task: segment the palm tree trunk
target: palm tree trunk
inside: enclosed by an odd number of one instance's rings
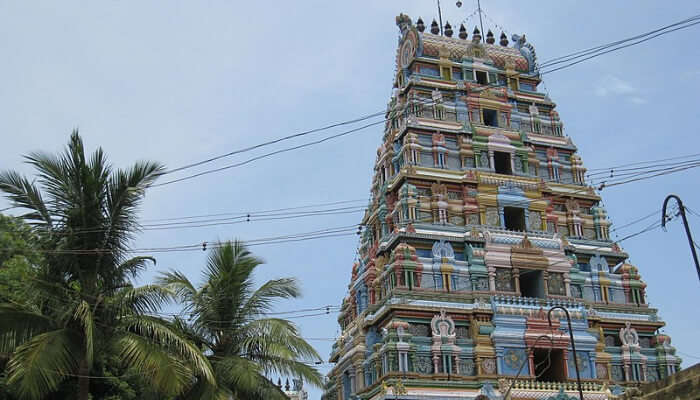
[[[89,386],[90,384],[88,374],[89,376],[89,370],[87,364],[87,360],[83,359],[80,364],[78,378],[78,395],[77,400],[89,400]]]

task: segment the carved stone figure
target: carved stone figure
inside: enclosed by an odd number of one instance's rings
[[[608,375],[607,367],[603,364],[596,364],[596,375],[598,379],[607,379]]]
[[[416,370],[418,373],[425,374],[430,374],[432,371],[432,367],[431,362],[429,357],[425,356],[418,356],[416,360]]]
[[[481,152],[479,158],[479,163],[480,167],[484,168],[488,168],[489,167],[489,163],[488,156],[486,152]]]
[[[503,357],[505,365],[511,369],[516,371],[520,368],[523,363],[525,359],[525,351],[522,349],[507,349],[504,353]]]
[[[486,223],[488,226],[495,227],[500,227],[500,217],[497,209],[493,207],[488,207],[486,211]]]
[[[442,93],[436,88],[431,92],[432,98],[435,103],[441,103],[443,98],[442,95]]]
[[[482,369],[485,374],[495,374],[496,370],[496,364],[495,359],[491,358],[486,358],[482,360]]]
[[[480,278],[476,280],[474,289],[480,291],[488,290],[489,288],[488,278]]]
[[[579,285],[572,285],[570,286],[571,296],[577,298],[582,298],[582,294],[581,289]]]
[[[416,336],[426,337],[429,336],[429,330],[428,326],[421,324],[410,324],[408,330],[411,335]]]
[[[454,259],[454,251],[450,243],[443,240],[434,242],[432,249],[432,254],[433,258],[439,259],[443,258],[447,258]]]
[[[528,218],[529,226],[530,230],[537,231],[541,230],[542,228],[541,213],[537,211],[530,211],[529,214]]]
[[[447,316],[445,310],[441,309],[439,315],[436,315],[432,318],[431,323],[433,337],[446,338],[453,338],[456,336],[455,333],[454,323],[451,317]]]
[[[503,291],[513,291],[512,282],[512,278],[511,271],[506,268],[496,268],[496,290]]]
[[[625,328],[621,328],[619,335],[621,341],[622,341],[623,345],[639,347],[639,338],[636,329],[630,327],[630,323],[628,320],[625,324]]]
[[[474,370],[475,364],[474,366],[474,361],[470,359],[465,359],[467,360],[460,360],[459,368],[460,370],[460,374],[464,376],[470,376],[474,375]]]
[[[565,287],[563,275],[562,273],[555,273],[553,272],[549,274],[549,293],[556,295],[565,295]]]

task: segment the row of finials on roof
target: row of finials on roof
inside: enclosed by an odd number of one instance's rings
[[[440,34],[440,29],[438,23],[434,20],[432,20],[430,32],[433,34]],[[448,21],[444,27],[444,36],[452,37],[454,32]],[[465,26],[461,23],[458,36],[462,39],[466,40],[468,36]],[[481,33],[478,28],[474,28],[472,39],[475,43],[481,41]],[[486,43],[491,44],[495,44],[495,38],[493,33],[489,30],[486,36]],[[424,32],[425,28],[425,25],[421,17],[416,21],[416,27],[420,32]],[[509,42],[505,33],[501,32],[499,45],[507,46]]]

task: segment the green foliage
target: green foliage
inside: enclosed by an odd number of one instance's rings
[[[158,163],[140,162],[124,170],[112,168],[101,148],[86,156],[81,137],[74,131],[64,153],[57,155],[33,153],[24,158],[36,171],[36,179],[29,179],[13,171],[0,172],[0,189],[15,205],[29,211],[21,219],[0,216],[0,400],[51,399],[136,399],[287,400],[282,391],[264,376],[269,373],[303,378],[312,385],[321,386],[321,374],[308,363],[320,359],[315,350],[301,338],[296,326],[287,320],[267,317],[276,301],[298,297],[300,292],[295,279],[274,279],[255,289],[252,272],[262,263],[239,242],[222,243],[210,252],[202,286],[196,288],[181,272],[163,274],[157,284],[135,287],[131,283],[154,259],[150,257],[129,258],[129,244],[139,227],[135,216],[147,189],[164,170]],[[191,319],[169,321],[155,317],[165,303],[180,300]]]
[[[190,389],[194,376],[213,386],[214,373],[208,359],[170,322],[150,316],[175,295],[159,286],[133,287],[130,281],[153,260],[147,257],[128,258],[129,243],[138,229],[136,213],[144,197],[144,191],[164,170],[158,163],[140,162],[125,170],[112,168],[101,148],[87,156],[78,132],[74,132],[64,153],[59,155],[32,153],[24,159],[37,170],[37,180],[31,180],[13,171],[0,172],[0,188],[14,204],[30,211],[22,217],[33,229],[15,221],[2,220],[13,234],[0,237],[13,252],[2,253],[6,289],[2,293],[31,293],[28,301],[20,301],[7,295],[0,300],[0,354],[10,354],[5,370],[7,387],[18,399],[42,399],[49,395],[86,400],[99,391],[114,398],[143,398],[151,389],[161,396],[172,396]],[[32,248],[44,257],[37,257]]]
[[[0,302],[15,302],[25,304],[31,302],[31,293],[26,290],[26,282],[36,277],[37,269],[42,259],[40,253],[36,251],[38,236],[34,234],[30,226],[26,224],[20,219],[0,214]]]
[[[205,351],[214,369],[217,385],[213,386],[200,378],[197,383],[182,399],[282,399],[287,397],[271,382],[264,377],[266,373],[300,377],[313,385],[321,387],[322,381],[320,373],[308,363],[319,360],[319,355],[300,335],[295,325],[287,320],[267,317],[273,306],[279,300],[299,297],[300,291],[295,280],[287,278],[268,281],[259,288],[254,289],[253,272],[263,262],[251,254],[240,241],[219,243],[210,251],[202,285],[198,289],[182,273],[174,271],[161,275],[158,282],[165,288],[175,293],[184,306],[184,312],[189,315],[189,322],[180,319],[176,320],[180,330]]]
[[[104,358],[101,357],[96,360],[95,371],[105,378],[93,380],[91,387],[91,395],[92,399],[114,400],[168,400],[173,398],[162,395],[153,389],[148,380],[137,371],[133,369],[122,368],[123,362],[115,356],[112,355]]]

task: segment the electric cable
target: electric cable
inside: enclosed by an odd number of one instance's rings
[[[699,23],[694,21],[700,18],[700,14],[690,18],[644,34],[638,37],[647,36],[652,33],[657,33],[641,40],[591,55],[586,51],[606,49],[611,46],[629,41],[638,38],[636,37],[630,38],[563,56],[551,61],[544,62],[541,67],[551,66],[557,63],[571,61],[568,57],[574,56],[578,57],[588,55],[587,57],[554,69],[538,72],[542,75],[566,68],[595,57],[628,47],[680,29],[684,29]],[[237,150],[180,167],[164,172],[163,175],[202,165],[211,162],[233,155],[238,154],[283,141],[340,126],[357,123],[385,113],[385,110],[353,119],[332,124],[279,138],[242,149]],[[376,122],[319,140],[265,154],[234,164],[206,171],[157,184],[153,184],[148,187],[158,187],[195,178],[204,175],[244,165],[259,159],[317,144],[361,130],[387,121],[386,119],[380,122]],[[683,26],[670,30],[662,31],[665,29],[689,22],[693,24]]]
[[[610,233],[616,232],[643,221],[650,218],[654,216],[657,216],[661,209],[658,209],[644,216],[622,225],[611,230],[610,229]]]
[[[229,218],[224,218],[206,221],[198,221],[176,222],[161,224],[147,224],[138,226],[138,230],[143,231],[151,231],[201,227],[206,227],[265,221],[284,220],[311,217],[350,214],[365,211],[367,206],[352,206],[354,207],[315,210],[311,211],[278,213],[270,214],[257,214],[251,213]],[[89,234],[109,231],[109,228],[84,228],[64,231],[55,230],[48,231],[51,235],[61,236],[81,234]],[[47,232],[44,228],[34,228],[42,232]]]
[[[544,70],[545,71],[540,70],[538,75],[543,75],[554,72],[562,70],[568,68],[585,61],[616,51],[639,44],[663,35],[683,29],[686,29],[696,25],[700,24],[700,21],[697,21],[684,26],[679,27],[653,35],[649,37],[630,43],[599,52],[561,66],[555,68]]]
[[[374,122],[346,131],[317,140],[294,146],[270,152],[257,156],[248,159],[237,163],[213,169],[208,170],[183,177],[148,186],[150,187],[159,187],[171,184],[188,180],[213,173],[238,167],[251,163],[251,162],[279,154],[319,144],[329,140],[335,139],[385,122],[385,120]]]
[[[380,111],[353,119],[336,123],[290,135],[237,150],[196,162],[172,169],[164,172],[163,175],[172,173],[191,168],[208,163],[237,154],[247,152],[259,148],[291,139],[300,137],[326,130],[341,126],[348,125],[367,120],[377,116],[380,116],[386,112],[385,110]]]
[[[200,172],[157,184],[155,182],[147,187],[158,187],[195,178],[201,176],[245,165],[255,161],[275,155],[319,144],[327,141],[345,136],[388,121],[400,118],[403,111],[396,113],[396,111],[404,105],[398,105],[392,109],[373,114],[371,116],[378,116],[384,114],[397,114],[379,121],[373,122],[332,135],[320,139],[270,152],[233,164]],[[289,136],[259,145],[253,146],[247,149],[237,150],[228,154],[237,154],[264,146],[268,144],[274,143],[294,137],[298,137],[301,133]],[[205,160],[206,161],[190,164],[193,166],[200,165],[211,161]],[[354,122],[363,121],[372,117],[365,118],[363,117],[352,121]],[[209,160],[217,160],[228,155],[222,155]],[[182,170],[186,167],[181,167],[176,170]]]
[[[354,224],[332,228],[327,228],[319,230],[278,236],[248,240],[242,242],[247,246],[278,243],[285,243],[290,241],[309,240],[328,237],[335,237],[339,235],[345,236],[356,235],[356,230],[359,224]],[[205,241],[195,244],[164,247],[139,248],[126,250],[125,253],[146,253],[150,252],[157,253],[176,251],[200,251],[204,248],[217,248],[225,245],[225,242],[220,243],[209,243]],[[109,249],[57,249],[55,250],[37,249],[36,252],[50,254],[97,254],[114,251]],[[13,251],[13,248],[5,248],[6,251]]]
[[[655,34],[680,25],[686,24],[700,19],[700,15],[695,15],[684,20],[650,31],[631,37],[582,50],[566,55],[547,60],[540,64],[540,67],[545,67],[567,62],[579,58],[602,51],[606,49]]]
[[[264,210],[241,212],[227,212],[210,214],[190,215],[190,216],[150,219],[143,220],[143,222],[152,222],[167,221],[185,219],[190,219],[210,217],[215,217],[231,215],[243,216],[243,215],[268,213],[273,212],[289,211],[314,207],[318,207],[343,204],[359,202],[366,202],[366,199],[354,199],[350,200],[345,200],[299,206]]]
[[[682,156],[676,156],[667,158],[645,161],[634,162],[615,166],[610,167],[594,168],[587,169],[587,171],[607,171],[612,169],[617,170],[621,168],[629,167],[646,164],[659,163],[669,161],[682,159],[687,158],[700,157],[700,153],[691,154]]]

